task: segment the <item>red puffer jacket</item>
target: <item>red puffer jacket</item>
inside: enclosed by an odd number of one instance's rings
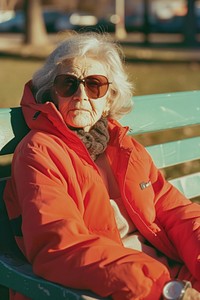
[[[35,273],[51,281],[70,287],[90,290],[104,297],[112,295],[113,299],[119,300],[134,299],[156,300],[160,298],[163,285],[170,277],[169,273],[165,266],[143,253],[123,247],[118,232],[108,193],[97,167],[90,157],[88,151],[77,135],[67,128],[60,114],[52,103],[36,104],[32,94],[29,82],[26,86],[21,105],[26,121],[31,130],[18,146],[14,156],[12,168],[12,179],[8,182],[5,192],[5,200],[11,221],[23,219],[21,226],[15,228],[18,245],[32,265]],[[132,138],[126,135],[127,130],[113,120],[109,120],[109,127],[110,139],[106,152],[107,157],[120,188],[122,200],[129,214],[140,233],[153,245],[170,258],[182,263],[197,283],[200,279],[200,206],[189,201],[165,180],[162,175],[154,165],[150,157],[144,148]],[[141,189],[142,183],[148,183],[147,188]],[[12,299],[26,299],[18,295]]]

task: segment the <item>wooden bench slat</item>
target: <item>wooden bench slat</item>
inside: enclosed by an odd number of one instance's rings
[[[9,140],[13,138],[14,136],[11,123],[10,120],[10,113],[11,109],[1,109],[0,112],[0,129],[1,127],[0,142],[1,148],[3,148],[7,143],[9,137]]]
[[[139,134],[163,130],[185,126],[199,124],[200,106],[200,91],[192,91],[188,92],[179,92],[171,94],[158,94],[154,95],[136,96],[132,98],[135,104],[135,107],[132,113],[126,116],[120,120],[120,123],[125,126],[127,125],[130,126],[131,130],[130,134]]]
[[[171,166],[186,162],[191,161],[198,159],[200,159],[200,137],[192,137],[194,138],[189,138],[187,139],[170,142],[157,145],[154,145],[146,147],[146,148],[152,157],[155,163],[158,168],[162,168]]]
[[[196,172],[198,173],[195,173],[184,176],[170,180],[169,181],[187,197],[190,199],[194,198],[200,195],[200,172]]]
[[[0,111],[0,155],[13,154],[14,150],[19,142],[28,131],[29,130],[25,122],[22,112],[21,107],[17,107],[13,108],[1,108]]]

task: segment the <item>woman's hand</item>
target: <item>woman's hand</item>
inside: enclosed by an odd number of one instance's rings
[[[196,290],[193,288],[187,288],[187,290],[186,290],[183,298],[181,299],[184,300],[200,300],[200,293]]]

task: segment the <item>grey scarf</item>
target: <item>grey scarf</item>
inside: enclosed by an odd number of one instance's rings
[[[107,146],[109,140],[108,123],[107,118],[102,117],[99,121],[98,120],[92,128],[91,128],[89,132],[86,132],[82,129],[77,129],[75,130],[79,137],[85,145],[91,156],[94,161],[95,161],[100,154],[104,152]]]

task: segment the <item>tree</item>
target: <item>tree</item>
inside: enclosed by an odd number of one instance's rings
[[[117,39],[124,39],[127,35],[127,33],[125,27],[125,0],[115,0],[115,12],[116,14],[119,18],[119,22],[116,23],[115,30],[115,34]]]
[[[195,0],[187,0],[187,14],[185,18],[185,23],[184,38],[184,42],[189,46],[195,45],[196,43],[196,24],[195,7]]]
[[[0,7],[1,10],[14,10],[14,8],[16,4],[17,0],[1,0]]]
[[[35,46],[44,45],[48,43],[48,37],[43,17],[42,13],[42,9],[41,0],[24,0],[24,4],[25,22],[25,36],[24,40],[25,44],[33,45]]]
[[[149,42],[150,24],[149,19],[149,13],[150,9],[149,7],[150,5],[149,0],[143,0],[144,12],[143,33],[144,31],[144,43],[148,44]]]

